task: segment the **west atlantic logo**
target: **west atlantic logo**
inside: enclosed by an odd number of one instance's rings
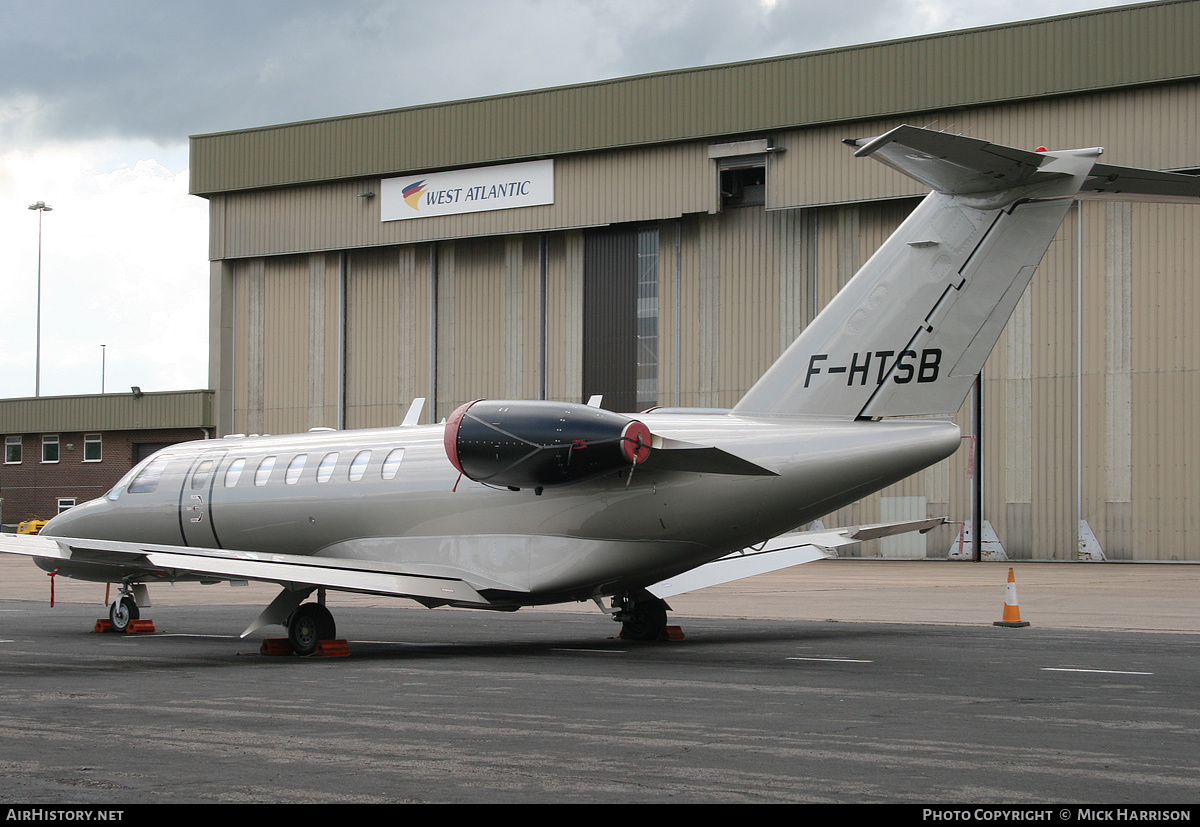
[[[419,210],[419,204],[422,194],[426,189],[424,179],[413,183],[409,185],[402,190],[403,200],[414,210]]]

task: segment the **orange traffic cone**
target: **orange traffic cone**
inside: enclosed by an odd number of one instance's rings
[[[1005,602],[1001,621],[997,621],[992,625],[1008,627],[1025,627],[1031,624],[1020,620],[1020,616],[1015,581],[1014,569],[1010,568],[1006,587]]]

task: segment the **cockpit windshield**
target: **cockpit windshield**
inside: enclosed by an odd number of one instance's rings
[[[135,493],[147,493],[155,490],[160,476],[173,455],[169,454],[158,453],[139,464],[124,475],[105,496],[111,501],[116,501],[124,492]]]

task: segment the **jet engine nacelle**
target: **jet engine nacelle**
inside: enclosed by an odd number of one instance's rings
[[[625,415],[581,404],[544,401],[500,401],[478,400],[457,408],[446,422],[444,440],[448,458],[462,474],[475,481],[514,488],[553,486],[580,481],[614,470],[629,469],[650,457],[651,435],[646,425]]]

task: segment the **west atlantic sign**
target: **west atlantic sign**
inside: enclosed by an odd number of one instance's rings
[[[381,219],[387,221],[449,215],[550,204],[554,201],[553,160],[537,161],[384,179],[381,183]]]

